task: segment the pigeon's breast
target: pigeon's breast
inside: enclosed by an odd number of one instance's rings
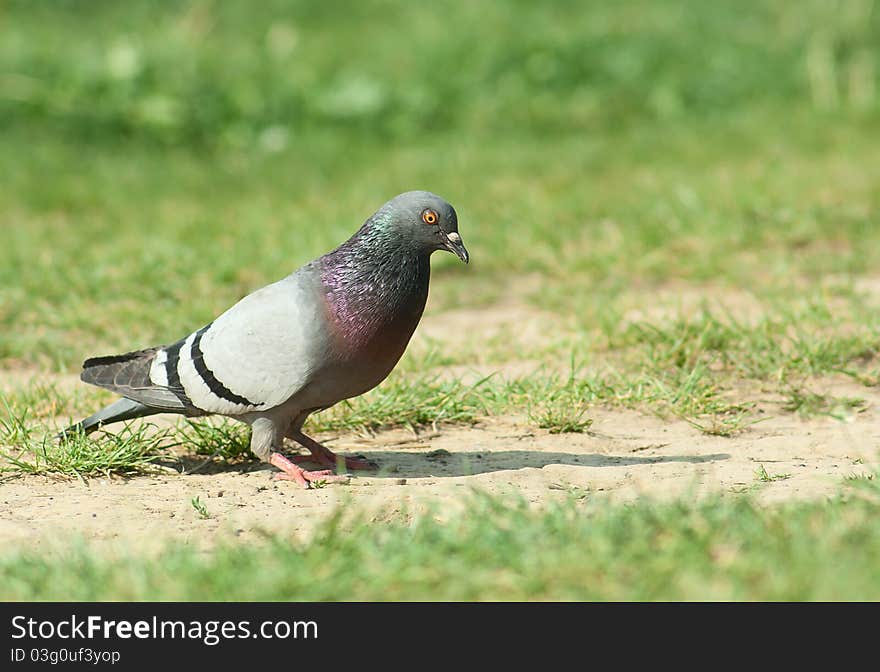
[[[327,318],[328,338],[331,350],[330,365],[324,375],[341,395],[334,401],[358,395],[374,387],[387,377],[402,355],[422,315],[427,297],[427,275],[423,281],[402,283],[393,277],[382,282],[364,282],[355,286],[325,287],[324,301]]]
[[[328,326],[335,353],[335,358],[341,361],[379,361],[391,358],[396,362],[402,354],[422,315],[427,294],[407,297],[406,301],[388,299],[382,300],[372,296],[344,297],[341,301],[331,295],[327,296]]]

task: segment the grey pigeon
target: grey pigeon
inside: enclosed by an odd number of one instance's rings
[[[456,211],[443,198],[423,190],[398,194],[372,215],[351,238],[329,253],[305,265],[283,279],[251,293],[205,327],[170,345],[85,360],[81,380],[114,391],[123,398],[60,433],[61,437],[76,431],[89,432],[105,424],[162,413],[175,413],[193,417],[220,414],[247,423],[252,427],[251,449],[256,456],[282,470],[277,476],[307,487],[316,480],[332,480],[338,456],[301,431],[307,416],[370,390],[386,378],[401,357],[421,317],[428,294],[431,253],[447,249],[467,264],[468,254],[459,235]],[[307,448],[311,454],[286,457],[280,453],[285,436]],[[347,469],[369,469],[377,466],[360,456],[344,458]],[[295,462],[314,461],[326,469],[306,472]]]

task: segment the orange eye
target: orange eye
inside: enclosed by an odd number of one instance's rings
[[[425,223],[429,225],[433,225],[437,223],[439,218],[436,212],[430,209],[426,209],[422,214],[422,218]]]

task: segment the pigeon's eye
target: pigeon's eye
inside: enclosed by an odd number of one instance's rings
[[[422,219],[425,223],[429,225],[433,225],[437,223],[439,219],[438,215],[435,211],[430,209],[425,209],[422,214]]]

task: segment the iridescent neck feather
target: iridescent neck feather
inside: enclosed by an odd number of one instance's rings
[[[406,342],[420,319],[427,298],[430,269],[430,250],[420,249],[395,231],[389,215],[380,211],[369,220],[347,241],[319,260],[320,276],[333,333],[350,349],[382,347],[383,342],[392,348],[402,337]]]

